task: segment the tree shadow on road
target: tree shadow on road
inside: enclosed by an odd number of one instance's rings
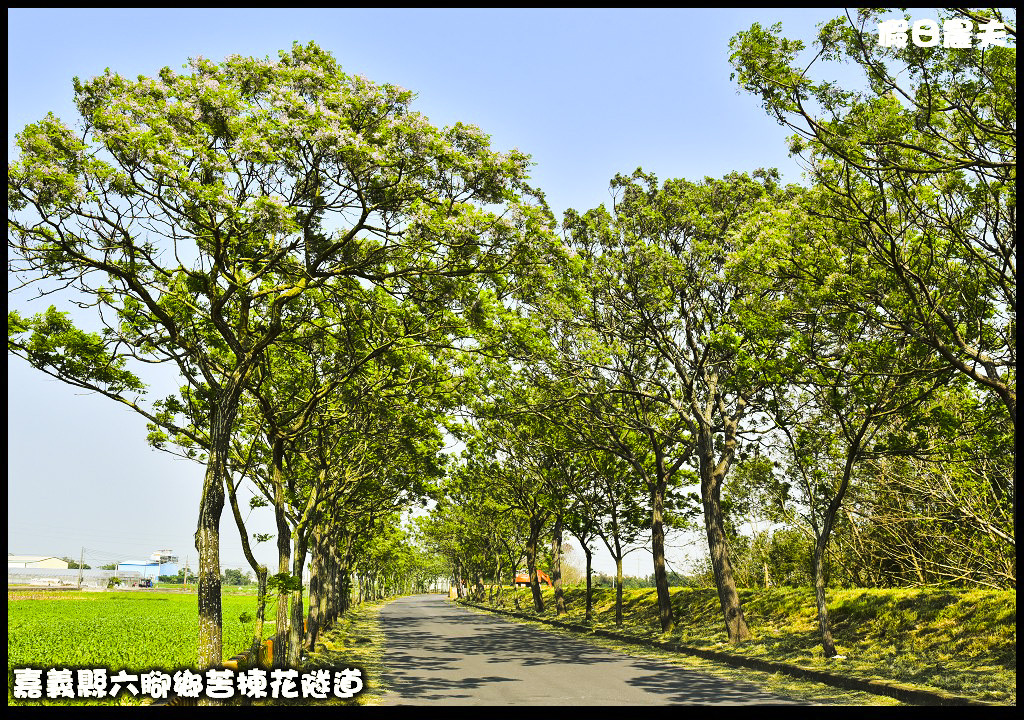
[[[518,678],[500,675],[464,676],[466,668],[461,659],[467,656],[478,656],[484,663],[503,663],[523,667],[550,665],[561,668],[622,663],[623,655],[570,638],[497,619],[452,608],[429,617],[435,632],[423,632],[423,618],[398,614],[382,616],[387,642],[387,684],[392,691],[391,702],[417,703],[422,702],[470,701],[479,694],[472,692],[492,683],[518,682]],[[792,702],[766,693],[751,685],[737,684],[656,661],[631,658],[639,674],[627,682],[651,695],[652,704],[748,704],[783,703]]]
[[[803,704],[796,701],[769,694],[754,686],[721,679],[659,662],[638,660],[636,664],[640,669],[648,670],[653,674],[634,678],[629,683],[648,692],[663,695],[665,704],[769,704]]]

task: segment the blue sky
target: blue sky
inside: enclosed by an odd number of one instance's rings
[[[495,149],[519,148],[534,158],[533,183],[544,191],[557,218],[570,206],[581,211],[608,201],[608,180],[641,167],[661,178],[719,176],[728,172],[778,166],[786,181],[799,182],[801,170],[786,154],[785,130],[766,115],[755,98],[738,92],[730,77],[728,39],[753,23],[782,22],[786,35],[810,41],[816,25],[839,14],[836,10],[136,10],[8,10],[8,157],[15,157],[14,134],[51,111],[70,124],[77,119],[72,100],[72,77],[94,77],[108,67],[126,76],[153,75],[164,65],[177,69],[198,54],[217,61],[230,54],[273,57],[296,41],[314,41],[335,55],[346,72],[405,87],[418,95],[413,107],[437,125],[471,122],[490,135]],[[203,468],[147,448],[144,419],[108,401],[51,380],[15,357],[8,360],[8,552],[78,556],[81,546],[97,551],[92,557],[144,557],[166,547],[195,564],[194,533]],[[223,565],[245,565],[228,511],[222,521]],[[44,310],[50,299],[32,302],[21,293],[9,296],[9,305],[29,313]],[[628,558],[626,573],[650,575],[650,562]],[[270,515],[256,516],[251,532],[274,532]],[[277,563],[270,542],[259,553],[262,562]],[[681,538],[669,557],[680,565],[685,554]],[[610,572],[613,563],[602,557],[597,568]]]

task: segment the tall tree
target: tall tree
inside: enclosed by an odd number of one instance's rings
[[[196,536],[199,559],[199,667],[216,667],[222,659],[219,546],[228,447],[241,398],[256,364],[284,331],[283,313],[293,299],[335,277],[351,286],[377,285],[396,297],[415,296],[469,310],[478,298],[476,279],[488,275],[498,280],[533,260],[549,225],[546,211],[525,182],[528,159],[521,152],[492,153],[486,135],[466,124],[438,130],[409,109],[412,92],[344,74],[332,56],[311,43],[282,53],[278,62],[232,56],[219,64],[197,57],[183,76],[166,67],[157,78],[128,79],[110,72],[74,86],[82,124],[77,132],[51,115],[18,134],[20,157],[9,165],[9,245],[13,275],[46,291],[61,286],[79,294],[71,298],[98,309],[104,336],[84,334],[56,312],[26,318],[9,312],[9,350],[61,380],[105,395],[161,422],[139,397],[144,385],[127,370],[126,361],[171,362],[195,391],[206,396],[209,417],[194,422],[208,433],[209,451]]]
[[[815,40],[816,54],[809,64],[798,56],[806,43],[782,37],[780,24],[767,29],[757,24],[731,39],[732,62],[739,85],[758,96],[769,114],[796,133],[790,140],[791,153],[801,156],[825,199],[813,211],[840,230],[832,264],[816,268],[828,278],[842,273],[843,257],[863,253],[864,261],[845,280],[857,289],[845,295],[849,308],[889,331],[936,351],[948,365],[1003,402],[1016,433],[1015,363],[1016,271],[1015,267],[1016,77],[1015,17],[995,10],[939,9],[938,19],[948,33],[957,23],[971,29],[994,21],[1005,25],[1006,46],[978,42],[964,48],[919,47],[912,42],[885,47],[878,39],[878,25],[888,11],[867,8],[824,24]],[[811,66],[818,60],[849,61],[864,73],[864,89],[844,89],[834,82],[813,80]]]
[[[564,223],[575,247],[590,260],[598,322],[615,337],[608,345],[619,358],[628,350],[633,358],[629,374],[609,364],[602,371],[618,374],[626,384],[619,390],[671,417],[688,433],[699,471],[701,498],[713,569],[729,640],[736,643],[749,637],[729,557],[721,503],[721,488],[739,448],[744,425],[765,389],[779,378],[770,347],[774,339],[755,326],[744,326],[733,305],[746,291],[725,273],[727,261],[733,251],[732,235],[765,199],[782,199],[792,192],[778,187],[777,173],[758,171],[752,177],[734,172],[721,180],[707,179],[701,183],[672,179],[660,185],[656,177],[638,169],[631,177],[617,176],[611,183],[616,198],[613,214],[601,206],[582,215],[568,211]],[[658,566],[659,541],[663,536],[658,498],[663,494],[662,484],[690,453],[671,458],[658,443],[652,445],[657,470],[652,523],[659,594],[667,605],[667,585]],[[662,629],[671,628],[671,615],[662,608]]]
[[[826,550],[857,465],[884,452],[907,451],[911,443],[905,440],[885,451],[878,439],[883,430],[894,430],[918,416],[928,406],[937,388],[949,382],[952,372],[927,345],[912,344],[850,309],[847,300],[857,284],[846,281],[865,260],[864,253],[846,253],[839,261],[834,258],[844,230],[824,223],[812,213],[802,212],[822,196],[812,191],[761,214],[753,214],[734,236],[737,249],[730,258],[729,271],[748,291],[734,305],[745,326],[764,328],[766,336],[782,339],[776,346],[777,366],[786,372],[780,382],[766,388],[767,396],[761,406],[770,413],[785,438],[784,450],[796,488],[800,488],[815,542],[813,564],[819,624],[826,658],[836,654],[825,603]],[[820,274],[840,264],[844,272],[837,278]]]

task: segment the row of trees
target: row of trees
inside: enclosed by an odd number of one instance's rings
[[[9,350],[49,375],[120,402],[148,419],[151,444],[206,464],[196,536],[199,558],[200,666],[220,663],[220,519],[227,504],[260,587],[259,634],[267,594],[277,595],[278,663],[292,663],[352,598],[423,586],[442,558],[459,588],[509,578],[524,557],[539,611],[538,557],[549,551],[557,612],[564,611],[560,565],[564,534],[573,534],[587,555],[599,539],[615,559],[620,591],[624,555],[649,536],[662,629],[674,627],[664,546],[667,528],[701,526],[729,640],[750,636],[737,590],[740,555],[771,555],[769,535],[740,542],[747,522],[805,528],[826,656],[833,654],[824,593],[837,532],[870,583],[916,573],[919,581],[1014,583],[1015,491],[1015,48],[882,48],[873,33],[876,12],[863,12],[822,26],[818,58],[856,62],[865,72],[866,89],[846,91],[797,68],[802,44],[756,25],[732,39],[734,77],[795,132],[791,149],[807,164],[810,186],[783,186],[775,170],[663,182],[643,169],[612,179],[613,205],[564,213],[560,237],[541,193],[528,185],[526,155],[494,152],[476,127],[434,128],[410,108],[411,93],[347,75],[318,47],[296,45],[276,62],[236,57],[191,61],[191,74],[129,80],[111,73],[74,85],[83,125],[74,131],[52,115],[19,134],[20,158],[9,165],[9,270],[41,294],[57,293],[89,313],[9,313]],[[239,496],[243,488],[275,511],[277,574],[255,562]],[[178,393],[146,402],[142,369],[153,362],[173,366],[182,380]],[[402,510],[431,498],[435,505],[412,541],[400,527]],[[447,435],[465,446],[457,463],[444,451]],[[309,562],[309,607],[304,609],[300,580]]]
[[[534,569],[537,544],[548,531],[555,550],[567,528],[585,545],[599,536],[621,569],[622,548],[649,532],[662,630],[673,629],[664,550],[665,528],[701,518],[725,627],[732,643],[750,636],[737,591],[736,549],[767,562],[774,526],[778,544],[804,546],[826,656],[835,655],[824,596],[835,534],[843,535],[844,571],[865,584],[946,582],[1011,586],[1015,583],[1015,110],[1015,49],[998,46],[947,51],[881,47],[872,31],[880,14],[866,11],[822,26],[818,57],[851,61],[863,68],[868,89],[853,92],[811,81],[796,59],[802,45],[756,25],[732,40],[734,75],[779,121],[796,130],[791,149],[805,161],[811,186],[782,186],[775,171],[663,182],[643,170],[611,180],[613,206],[565,212],[565,250],[553,283],[522,300],[505,346],[522,350],[482,363],[463,458],[438,509],[434,540],[460,571],[496,579],[525,552],[537,611],[544,609]],[[743,544],[740,524],[765,528]],[[562,603],[553,551],[558,612]]]
[[[296,45],[276,62],[233,56],[218,64],[198,57],[185,75],[164,68],[157,77],[132,80],[110,72],[74,85],[81,122],[75,129],[51,115],[18,134],[20,157],[9,165],[9,272],[27,287],[82,309],[73,316],[54,307],[35,315],[8,312],[9,351],[67,384],[100,393],[146,417],[150,444],[202,462],[206,468],[197,525],[200,668],[221,663],[220,521],[227,503],[262,592],[255,632],[262,632],[264,592],[277,594],[277,632],[289,636],[276,662],[298,663],[304,613],[300,579],[308,561],[311,572],[307,642],[355,596],[375,596],[409,558],[395,551],[393,534],[401,510],[422,497],[426,481],[441,474],[443,413],[458,399],[455,357],[478,344],[473,330],[543,255],[550,222],[544,203],[526,183],[526,155],[491,151],[486,136],[472,126],[435,128],[410,108],[411,92],[345,74],[330,55],[314,45]],[[275,511],[279,560],[275,574],[255,562],[250,539],[239,497],[242,486]],[[166,364],[178,371],[180,390],[164,398],[146,399],[147,366]]]

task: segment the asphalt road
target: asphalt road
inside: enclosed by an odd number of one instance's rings
[[[384,663],[390,692],[383,698],[383,705],[471,704],[478,705],[655,705],[682,704],[780,704],[794,701],[765,693],[754,686],[729,682],[654,660],[636,658],[450,604],[443,595],[422,595],[400,598],[381,609],[381,626],[387,636]]]

